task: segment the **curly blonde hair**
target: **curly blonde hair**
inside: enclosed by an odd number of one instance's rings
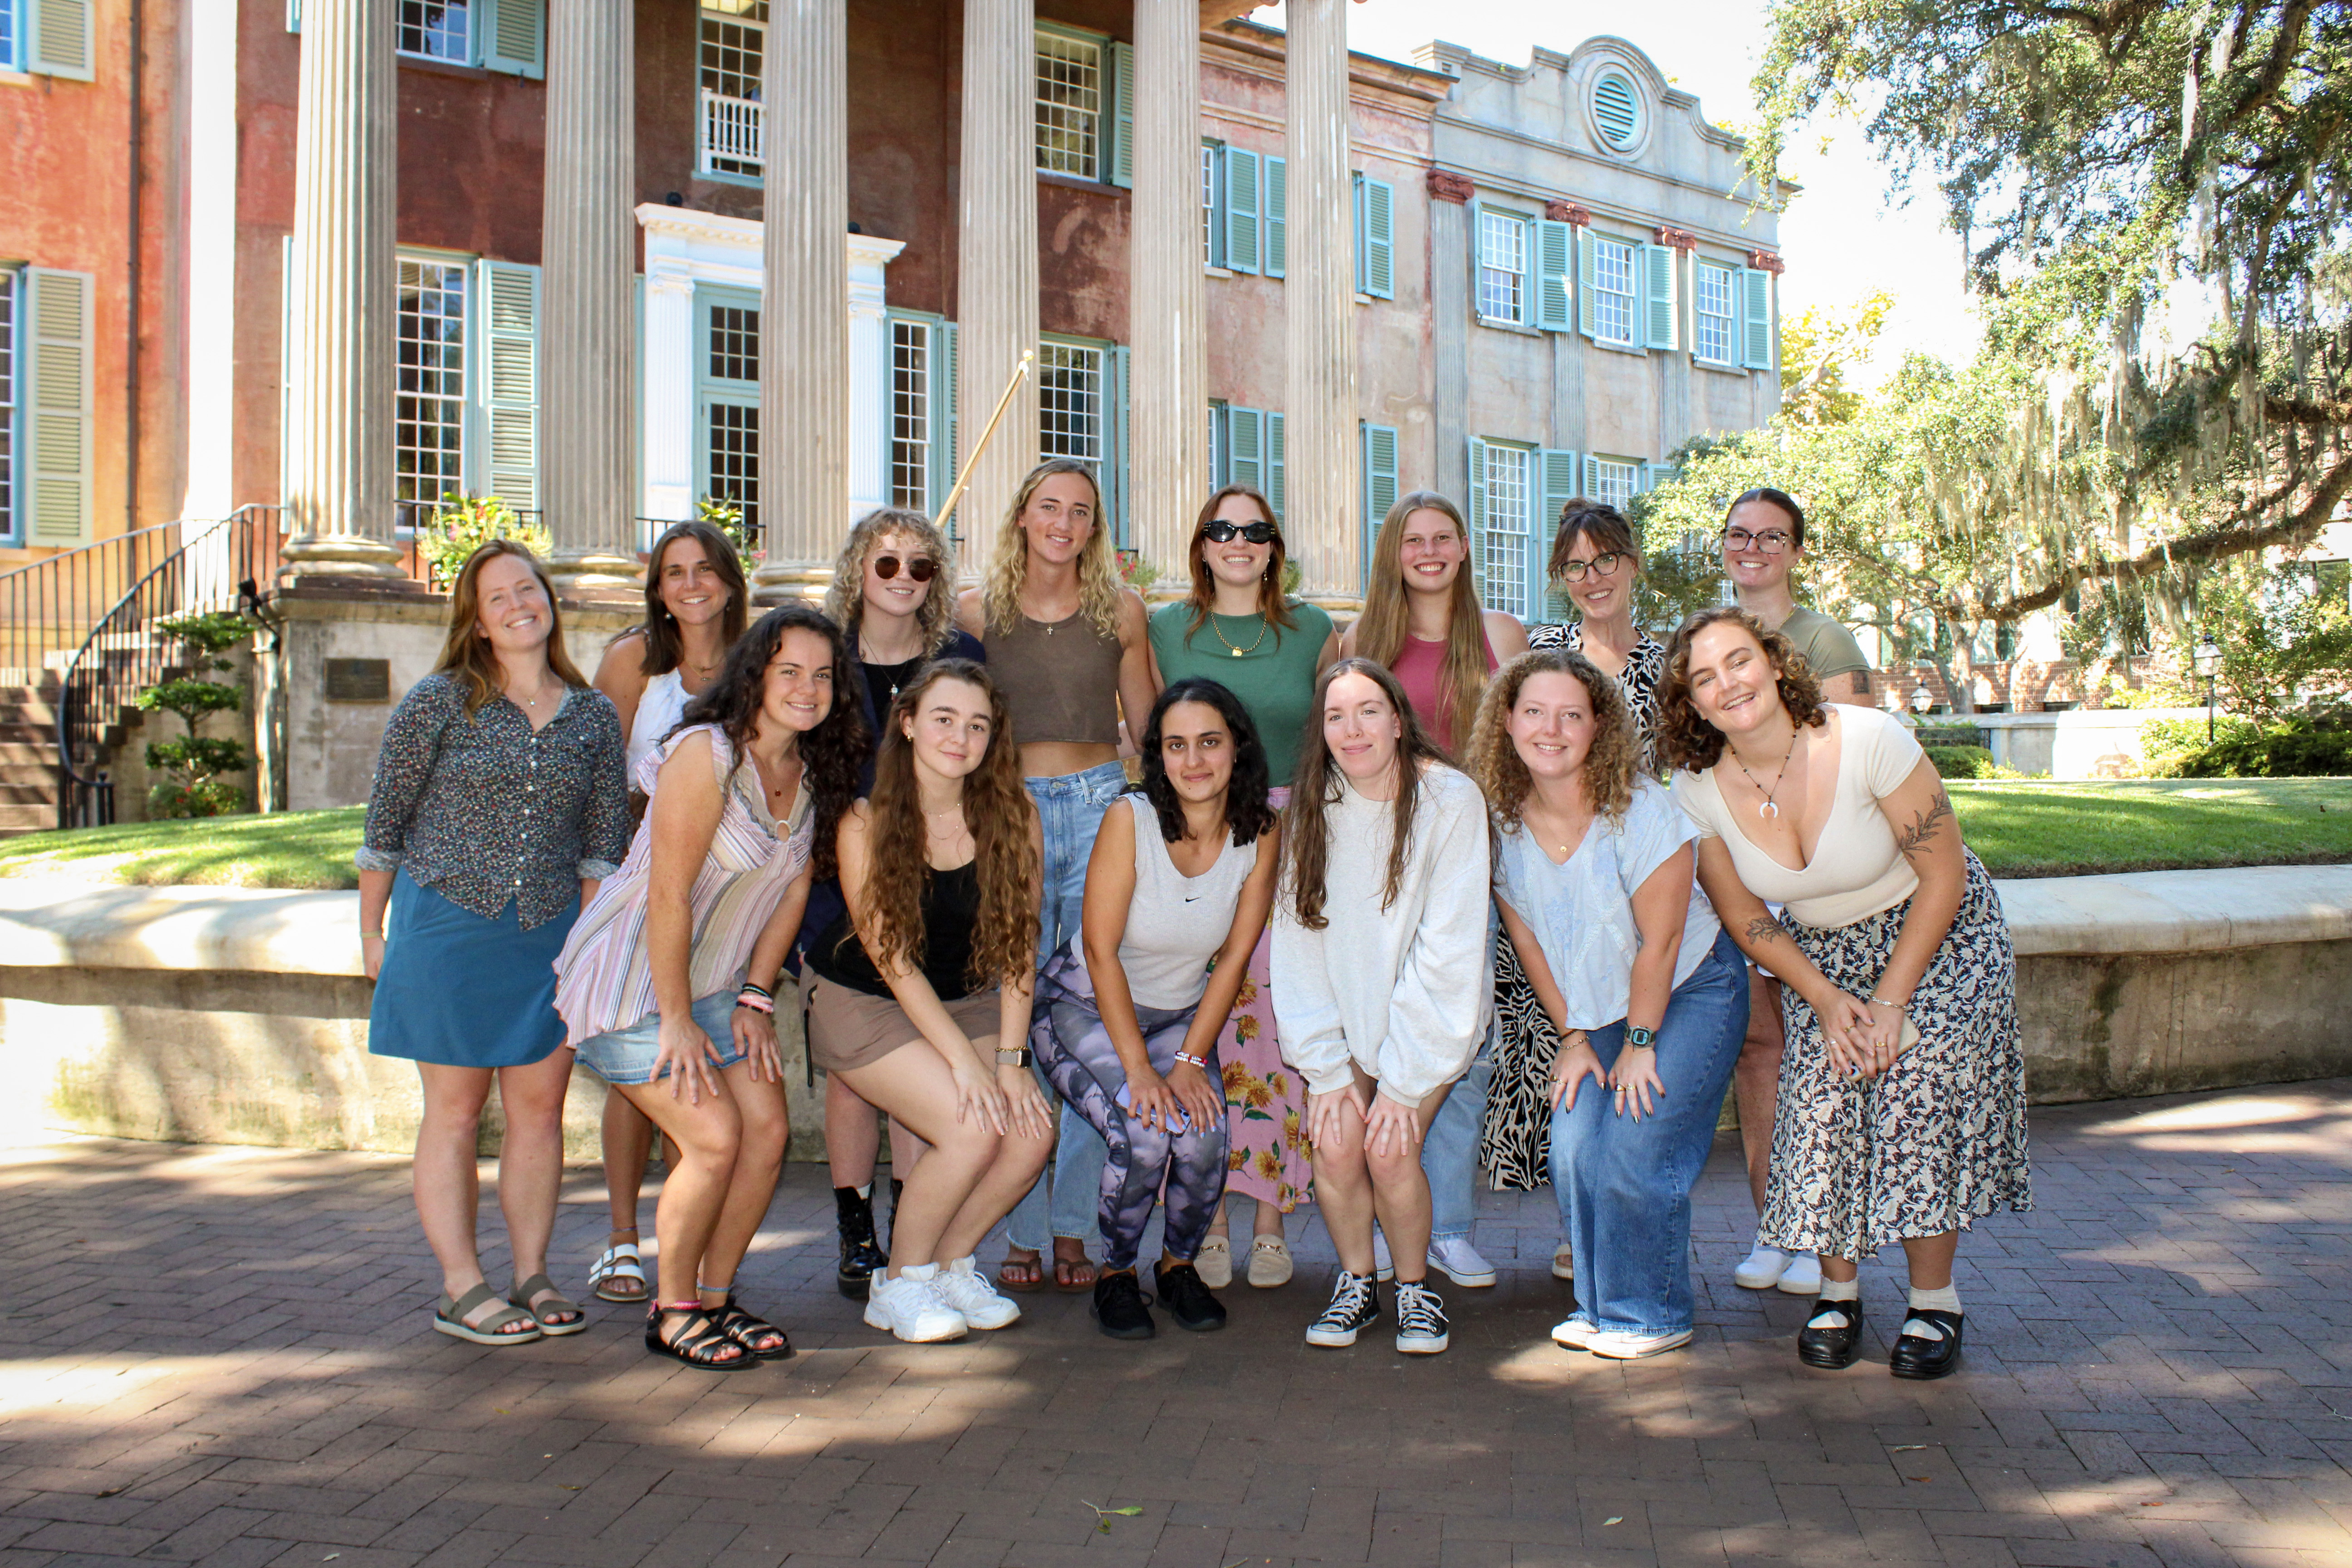
[[[1735,624],[1750,634],[1776,670],[1779,700],[1797,727],[1821,727],[1827,717],[1818,680],[1789,638],[1777,630],[1768,630],[1752,613],[1730,605],[1696,612],[1676,630],[1668,647],[1666,674],[1659,691],[1658,747],[1670,770],[1703,771],[1719,762],[1726,742],[1721,732],[1699,714],[1689,689],[1689,663],[1692,643],[1699,633],[1716,625]]]
[[[993,634],[1014,630],[1020,619],[1019,596],[1025,579],[1029,545],[1020,520],[1036,490],[1047,479],[1066,473],[1085,479],[1094,498],[1094,523],[1077,563],[1082,612],[1101,635],[1117,635],[1121,584],[1097,480],[1091,465],[1071,458],[1051,458],[1039,464],[1024,478],[1002,523],[986,570],[983,590],[987,628]]]
[[[939,564],[916,617],[927,655],[935,655],[950,639],[954,630],[955,568],[953,550],[946,536],[921,513],[899,508],[878,508],[859,519],[854,525],[835,563],[824,604],[824,613],[843,630],[854,649],[864,606],[863,576],[869,558],[879,544],[890,534],[905,535]]]
[[[1614,826],[1621,826],[1633,799],[1642,757],[1640,736],[1620,687],[1580,652],[1547,647],[1518,656],[1490,677],[1475,717],[1466,752],[1466,770],[1485,794],[1497,828],[1507,832],[1517,828],[1533,780],[1509,733],[1510,718],[1526,682],[1539,673],[1559,673],[1574,679],[1585,690],[1591,709],[1593,734],[1580,776],[1588,802]]]

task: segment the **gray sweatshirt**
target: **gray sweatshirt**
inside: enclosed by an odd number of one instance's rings
[[[1423,775],[1402,882],[1396,901],[1383,911],[1381,902],[1389,854],[1392,803],[1366,799],[1342,778],[1340,800],[1326,811],[1330,832],[1324,931],[1299,925],[1292,899],[1278,895],[1272,921],[1271,987],[1282,1057],[1318,1094],[1348,1088],[1351,1062],[1376,1079],[1384,1097],[1412,1107],[1466,1070],[1487,1027],[1494,983],[1488,946],[1491,867],[1486,806],[1475,783],[1451,767],[1432,765]]]

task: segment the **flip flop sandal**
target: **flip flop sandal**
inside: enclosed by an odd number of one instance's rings
[[[583,1331],[588,1325],[583,1308],[559,1294],[549,1294],[534,1307],[533,1299],[556,1289],[546,1272],[538,1273],[519,1283],[508,1298],[511,1303],[532,1316],[543,1334],[553,1338]]]
[[[996,1272],[995,1279],[999,1289],[1020,1293],[1034,1293],[1045,1289],[1045,1258],[1041,1255],[1025,1260],[1007,1256]],[[1032,1277],[1024,1280],[1010,1277],[1008,1270],[1020,1269],[1029,1272]]]
[[[1099,1267],[1087,1258],[1065,1258],[1055,1257],[1051,1259],[1055,1290],[1061,1293],[1090,1295],[1094,1291],[1097,1281],[1101,1276]],[[1090,1277],[1081,1283],[1074,1281],[1069,1276],[1073,1271],[1086,1269]]]
[[[711,1320],[719,1331],[755,1358],[764,1361],[788,1359],[795,1353],[785,1331],[740,1307],[731,1289],[719,1308],[709,1309]]]
[[[615,1303],[632,1305],[644,1303],[650,1295],[649,1286],[637,1244],[624,1242],[608,1247],[591,1268],[590,1281],[593,1292],[598,1299]],[[635,1280],[636,1288],[634,1293],[617,1293],[614,1287],[615,1280]]]
[[[499,1346],[530,1342],[542,1338],[544,1331],[530,1312],[509,1305],[501,1307],[477,1325],[465,1321],[467,1315],[488,1301],[499,1300],[496,1290],[486,1280],[455,1300],[445,1293],[439,1299],[433,1322],[436,1331],[477,1344]],[[531,1324],[527,1332],[499,1331],[516,1323]]]
[[[728,1373],[758,1365],[758,1358],[723,1332],[698,1301],[677,1303],[667,1310],[682,1313],[687,1317],[673,1340],[664,1340],[660,1332],[664,1309],[657,1304],[649,1311],[644,1340],[648,1352],[701,1370]]]

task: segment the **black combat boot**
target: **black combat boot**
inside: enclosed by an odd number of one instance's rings
[[[887,1257],[877,1244],[870,1193],[863,1196],[856,1187],[837,1187],[834,1189],[836,1200],[840,1246],[837,1282],[842,1293],[853,1299],[866,1298],[871,1275],[887,1266]]]

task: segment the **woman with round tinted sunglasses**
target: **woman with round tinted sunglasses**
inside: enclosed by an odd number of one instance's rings
[[[1339,655],[1339,637],[1323,609],[1285,595],[1286,549],[1266,498],[1245,487],[1229,485],[1213,493],[1199,513],[1190,552],[1191,595],[1154,611],[1150,628],[1155,664],[1163,689],[1187,679],[1213,679],[1238,698],[1264,747],[1272,807],[1286,805],[1303,733],[1314,712],[1316,681]],[[1301,1079],[1280,1059],[1269,984],[1270,942],[1262,934],[1218,1042],[1233,1163],[1226,1186],[1254,1200],[1254,1236],[1245,1268],[1250,1284],[1266,1289],[1286,1284],[1294,1273],[1283,1224],[1307,1187],[1311,1173],[1304,1133],[1305,1090]],[[1202,1279],[1214,1289],[1229,1286],[1234,1274],[1228,1218],[1222,1201],[1197,1261]]]

